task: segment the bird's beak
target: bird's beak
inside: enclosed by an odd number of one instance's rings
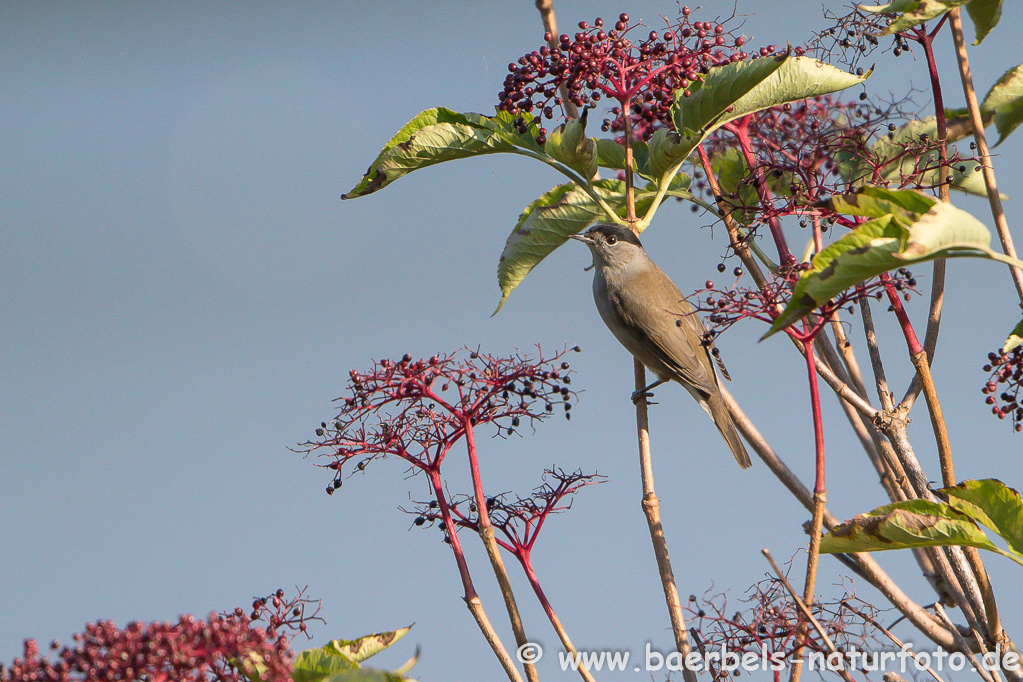
[[[594,242],[592,238],[584,233],[577,233],[575,234],[568,235],[569,238],[577,240],[585,243],[591,246]]]

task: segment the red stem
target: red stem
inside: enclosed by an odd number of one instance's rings
[[[771,199],[762,168],[757,164],[748,131],[749,115],[726,126],[737,138],[740,144],[740,149],[755,180],[755,188],[762,205],[765,209],[770,205]],[[779,221],[776,216],[770,215],[768,221],[779,255],[780,262],[785,266],[794,260],[788,247]]]
[[[814,335],[805,330],[803,345],[807,367],[810,390],[813,421],[816,458],[816,467],[815,494],[821,494],[826,492],[825,468],[825,450],[822,417],[818,384],[814,360]]]
[[[541,587],[540,583],[531,565],[530,550],[528,547],[521,547],[515,554],[522,566],[528,580],[549,619],[556,620],[557,616]]]
[[[427,469],[427,474],[434,492],[455,558],[465,593],[464,598],[467,602],[478,596],[474,588],[470,574],[451,514],[442,486],[439,470],[435,468]]]
[[[884,272],[880,277],[898,320],[906,339],[910,355],[913,356],[923,352],[924,350],[917,337],[897,291],[891,281],[890,277]]]

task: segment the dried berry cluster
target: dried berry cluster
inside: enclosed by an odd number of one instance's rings
[[[1023,346],[1019,346],[1008,352],[988,353],[989,364],[984,365],[983,370],[989,373],[989,378],[981,392],[987,396],[985,402],[991,406],[992,413],[1001,419],[1011,416],[1016,432],[1023,431],[1023,406],[1020,399],[1020,388],[1023,381]],[[999,387],[1004,384],[1004,390],[998,394]]]
[[[701,601],[691,594],[686,608],[695,618],[692,630],[699,648],[704,651],[723,649],[741,655],[749,651],[762,657],[765,651],[769,662],[786,662],[798,651],[829,653],[827,646],[814,628],[810,626],[779,579],[772,576],[752,586],[743,600],[747,607],[730,615],[726,595],[705,595]],[[876,619],[876,609],[848,593],[838,602],[816,602],[811,611],[837,647],[842,651],[854,647],[862,651],[872,638],[873,630],[871,621]],[[713,679],[729,679],[729,672],[719,669],[713,671]]]
[[[283,589],[273,595],[255,600],[252,613],[247,615],[241,607],[228,614],[211,614],[203,621],[186,614],[176,622],[130,623],[121,630],[113,622],[103,620],[87,624],[84,632],[74,635],[74,645],[61,647],[55,640],[50,648],[57,652],[54,662],[40,656],[36,640],[25,640],[24,656],[0,672],[1,682],[106,682],[112,680],[150,680],[154,682],[185,680],[241,681],[256,677],[257,670],[253,666],[258,662],[258,677],[266,681],[291,679],[293,653],[285,630],[305,631],[307,620],[319,620],[315,613],[306,616],[306,607],[314,603],[300,595],[294,599],[285,601]]]
[[[880,42],[878,37],[887,27],[893,15],[886,15],[864,12],[854,7],[850,13],[840,16],[826,9],[824,13],[825,19],[832,21],[833,25],[817,34],[808,44],[809,50],[817,59],[842,64],[851,68],[855,68],[878,48]],[[891,38],[891,48],[895,57],[910,49],[904,35],[898,34]]]
[[[585,486],[605,482],[605,477],[594,474],[585,474],[580,470],[569,472],[555,468],[544,471],[541,485],[525,498],[506,493],[487,498],[486,503],[489,519],[494,528],[504,537],[497,537],[497,543],[514,554],[528,553],[549,515],[567,510],[571,507],[570,497]],[[479,515],[474,496],[457,495],[450,498],[448,506],[456,527],[465,528],[477,531],[479,526]],[[415,516],[414,525],[419,527],[440,522],[442,530],[446,531],[438,503],[432,500],[428,502],[417,503],[415,508],[407,511]]]
[[[753,289],[736,286],[728,289],[716,289],[712,280],[706,280],[705,288],[694,293],[692,303],[697,310],[708,315],[709,336],[713,338],[742,319],[752,318],[771,325],[777,316],[779,307],[787,304],[795,282],[803,272],[811,267],[810,263],[796,263],[790,266],[783,266],[774,274],[763,288]],[[902,268],[890,275],[873,278],[854,288],[847,290],[817,309],[820,314],[816,329],[827,323],[830,313],[845,308],[849,314],[856,314],[852,304],[862,299],[873,298],[879,301],[885,296],[886,278],[907,302],[913,293],[919,293],[916,289],[917,280],[908,269]],[[738,278],[743,275],[742,268],[735,268],[732,273]],[[724,272],[724,264],[719,264],[719,270]]]
[[[651,30],[622,13],[613,27],[605,31],[603,18],[579,23],[579,31],[572,36],[561,34],[556,42],[551,34],[544,35],[548,44],[508,65],[509,72],[498,98],[498,108],[513,114],[524,112],[551,119],[556,115],[555,108],[563,102],[558,89],[563,86],[569,100],[579,107],[594,105],[606,96],[620,104],[612,110],[617,119],[605,121],[604,130],[623,131],[622,111],[627,109],[639,127],[636,137],[647,140],[657,126],[672,126],[669,111],[676,89],[688,97],[690,84],[714,66],[750,58],[742,49],[746,42],[744,36],[735,37],[719,22],[690,21],[690,8],[684,7],[675,24],[666,20],[663,31]],[[777,48],[773,45],[758,50],[764,56],[774,53]],[[543,143],[546,131],[541,129],[538,141]],[[641,38],[635,34],[646,32]]]
[[[572,371],[565,357],[569,349],[548,358],[534,358],[520,354],[505,358],[474,351],[415,360],[408,354],[398,360],[380,359],[365,373],[350,371],[349,396],[338,399],[343,405],[338,415],[315,430],[317,439],[301,444],[299,452],[321,452],[334,461],[326,466],[337,473],[327,492],[341,487],[343,465],[354,461],[354,471],[362,471],[369,461],[392,454],[408,462],[414,470],[437,470],[450,448],[470,430],[482,424],[494,424],[498,435],[510,436],[524,423],[540,422],[554,413],[557,404],[568,419],[577,394],[570,388]]]

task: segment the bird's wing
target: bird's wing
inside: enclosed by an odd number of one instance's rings
[[[717,393],[717,383],[708,353],[702,343],[706,328],[693,308],[666,274],[654,266],[635,276],[629,286],[612,301],[623,323],[650,354],[657,358],[676,374],[678,379],[708,394]],[[640,301],[628,292],[644,292],[644,301]]]

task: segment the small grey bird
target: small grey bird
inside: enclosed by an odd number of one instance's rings
[[[667,275],[649,258],[636,235],[628,228],[610,223],[596,224],[584,232],[569,236],[587,244],[593,256],[594,264],[593,295],[601,318],[621,344],[658,377],[658,381],[633,394],[634,402],[656,386],[674,379],[689,391],[714,422],[742,469],[751,467],[751,460],[721,397],[709,340],[705,343],[706,327],[691,305]]]

